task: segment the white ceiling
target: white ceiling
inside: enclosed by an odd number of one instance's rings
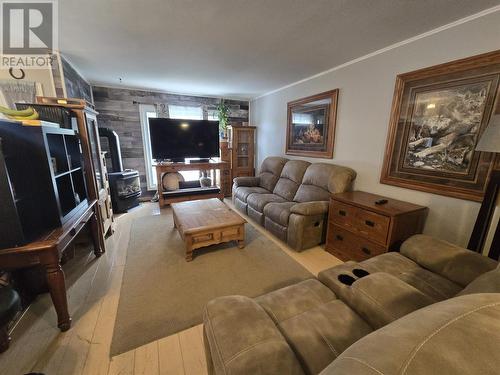
[[[145,88],[180,93],[200,94],[238,98],[251,98],[328,69],[392,44],[499,4],[500,0],[83,0],[59,0],[59,48],[91,83],[119,86],[119,77],[125,87]]]

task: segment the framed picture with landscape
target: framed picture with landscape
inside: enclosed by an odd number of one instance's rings
[[[333,153],[338,95],[339,89],[329,91],[290,102],[287,104],[287,131],[286,154],[322,158],[333,158]]]
[[[396,82],[384,163],[381,178],[382,183],[449,196],[477,201],[481,201],[491,171],[498,162],[495,158],[495,154],[475,151],[476,145],[492,114],[500,110],[499,90],[500,74],[500,51],[493,52],[399,75]]]

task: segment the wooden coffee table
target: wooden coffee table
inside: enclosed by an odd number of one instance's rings
[[[186,249],[186,261],[192,261],[193,257],[193,250],[210,245],[233,241],[237,241],[238,248],[244,248],[244,243],[245,231],[244,226],[247,221],[230,209],[230,208],[217,198],[212,198],[171,204],[173,212],[174,225],[178,230],[181,237],[185,243]]]

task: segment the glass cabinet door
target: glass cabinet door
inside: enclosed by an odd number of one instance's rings
[[[87,127],[90,147],[91,151],[92,163],[94,167],[96,177],[98,192],[104,188],[104,178],[102,169],[100,156],[99,149],[99,137],[97,127],[97,122],[95,118],[87,115]]]
[[[237,161],[237,167],[249,167],[250,146],[251,136],[250,132],[248,130],[238,129],[237,132],[237,145],[236,149]]]

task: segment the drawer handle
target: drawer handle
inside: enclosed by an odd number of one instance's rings
[[[375,225],[375,223],[373,221],[367,220],[366,219],[365,223],[367,226],[374,227]]]
[[[346,216],[346,211],[342,210],[339,210],[338,212],[340,216]]]
[[[361,249],[363,253],[364,252],[366,254],[370,255],[371,253],[371,251],[367,248],[366,247],[362,247]]]
[[[314,225],[314,227],[318,227],[320,224],[320,222],[315,222]]]
[[[343,240],[343,236],[339,235],[336,235],[336,239],[342,241]]]

